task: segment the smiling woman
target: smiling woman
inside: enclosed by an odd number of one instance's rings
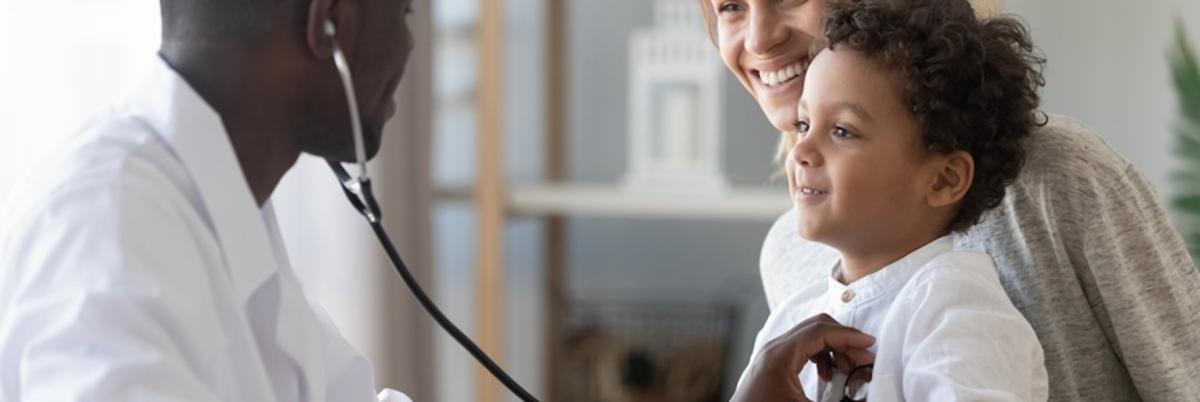
[[[79,128],[88,117],[102,110],[139,76],[139,66],[145,63],[159,44],[160,31],[158,1],[119,0],[100,2],[77,0],[46,0],[33,2],[7,1],[0,3],[0,163],[0,206],[7,201],[17,180],[57,143]]]

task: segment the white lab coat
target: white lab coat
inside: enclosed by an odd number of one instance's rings
[[[338,333],[330,320],[308,302],[289,265],[269,203],[260,210],[251,193],[219,116],[164,62],[156,57],[144,83],[121,106],[88,124],[74,142],[36,172],[10,210],[14,213],[0,259],[0,401],[243,401],[247,402],[292,401],[409,401],[406,396],[391,390],[376,395],[372,365]]]

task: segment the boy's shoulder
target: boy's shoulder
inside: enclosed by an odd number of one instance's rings
[[[933,258],[914,274],[901,290],[897,297],[897,301],[903,301],[917,308],[927,308],[936,305],[996,304],[1013,308],[1000,281],[991,257],[983,251],[957,248]]]

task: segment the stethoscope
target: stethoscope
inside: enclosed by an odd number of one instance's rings
[[[345,194],[354,208],[366,218],[395,268],[413,294],[433,319],[494,376],[522,401],[533,402],[538,401],[516,382],[467,336],[449,320],[426,294],[412,275],[393,245],[381,222],[381,211],[373,194],[371,180],[368,174],[365,147],[362,131],[362,126],[351,74],[347,61],[336,40],[336,30],[334,24],[327,20],[324,25],[324,33],[332,42],[333,58],[346,94],[355,147],[356,162],[359,168],[358,177],[352,177],[343,167],[340,162],[330,159],[326,160],[339,181]]]

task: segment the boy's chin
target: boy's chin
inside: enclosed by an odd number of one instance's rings
[[[818,222],[813,221],[802,216],[797,218],[797,234],[801,239],[812,242],[825,243],[821,240],[824,238],[822,225]]]
[[[841,246],[845,246],[845,242],[848,234],[842,231],[840,227],[832,222],[818,218],[812,219],[802,214],[798,215],[796,232],[798,237],[804,241],[815,243],[837,250],[842,250]]]

